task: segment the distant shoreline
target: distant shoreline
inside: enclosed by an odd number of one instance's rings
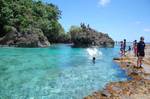
[[[9,49],[9,47],[22,48],[41,48],[39,47],[18,47],[15,45],[0,45],[0,48],[8,47]],[[73,43],[52,43],[51,45],[47,47],[43,47],[43,48],[47,48],[53,45],[60,45],[58,44],[71,45],[72,47]],[[130,43],[132,44],[134,42],[127,42],[127,44],[131,44]],[[119,42],[116,44],[115,42],[115,46],[119,44],[121,44]],[[150,45],[150,43],[146,42],[146,45]],[[81,48],[86,48],[84,47],[78,47]],[[111,48],[109,47],[104,47],[105,48]],[[99,47],[99,48],[103,48],[103,47]],[[88,47],[87,46],[87,48],[88,48]]]

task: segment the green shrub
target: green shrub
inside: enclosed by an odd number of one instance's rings
[[[3,29],[5,33],[7,33],[13,31],[12,27],[13,28],[12,26],[5,25]]]

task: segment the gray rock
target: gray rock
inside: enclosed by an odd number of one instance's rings
[[[84,26],[84,28],[82,25],[81,29],[82,27],[82,31],[78,33],[73,33],[76,34],[72,36],[72,42],[74,43],[74,47],[88,47],[92,46],[105,47],[114,47],[114,40],[108,36],[109,35],[101,32],[99,32],[89,27]]]
[[[46,37],[42,34],[44,33],[38,29],[32,29],[28,30],[25,32],[21,33],[17,31],[13,26],[11,30],[11,31],[6,34],[5,36],[0,39],[0,45],[5,45],[19,47],[46,47],[50,46],[50,44]]]
[[[106,97],[110,97],[111,95],[107,90],[103,90],[101,93],[101,95]]]

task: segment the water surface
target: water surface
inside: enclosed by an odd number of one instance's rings
[[[106,84],[110,82],[121,81],[127,80],[129,78],[125,74],[125,72],[121,70],[119,66],[112,61],[112,58],[118,56],[119,47],[111,48],[101,48],[97,49],[103,53],[103,55],[97,58],[95,64],[93,64],[91,58],[88,54],[86,48],[72,48],[68,45],[58,44],[60,45],[53,45],[48,48],[0,48],[0,99],[82,99],[83,97],[88,95],[95,91],[102,90]]]

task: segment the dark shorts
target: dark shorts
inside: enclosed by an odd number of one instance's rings
[[[124,46],[123,48],[124,52],[126,50],[126,46]]]
[[[140,56],[144,57],[145,56],[145,52],[138,52],[138,55],[136,56]]]

